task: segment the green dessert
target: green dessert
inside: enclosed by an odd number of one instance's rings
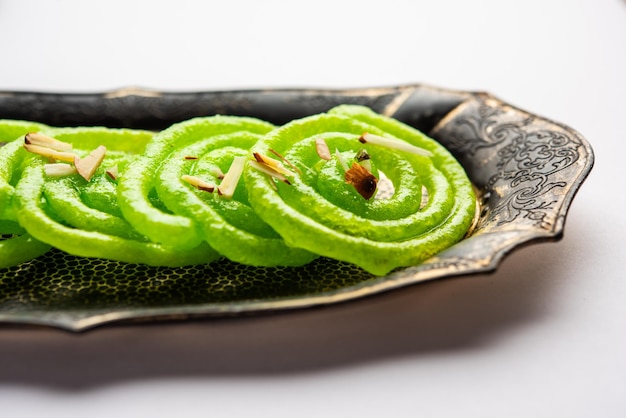
[[[137,130],[97,128],[50,128],[36,123],[8,121],[0,127],[0,175],[0,269],[35,258],[52,246],[74,255],[160,266],[178,266],[209,263],[221,257],[252,266],[302,266],[321,256],[355,264],[370,273],[381,276],[397,268],[418,264],[464,238],[473,220],[476,206],[473,188],[462,167],[444,147],[413,128],[361,106],[343,105],[321,114],[295,120],[280,127],[255,118],[216,115],[188,120],[156,133]]]
[[[340,106],[327,113],[293,121],[271,132],[253,148],[253,152],[267,154],[271,149],[283,155],[291,164],[301,168],[302,175],[288,176],[289,184],[271,179],[251,166],[245,173],[250,201],[260,217],[272,226],[290,244],[324,256],[356,264],[374,274],[382,275],[398,267],[417,264],[455,243],[464,237],[474,217],[475,198],[471,184],[461,166],[444,147],[411,127],[358,106]],[[350,170],[362,164],[358,157],[364,151],[369,155],[367,171],[377,179],[377,172],[383,172],[393,184],[394,193],[386,199],[373,199],[363,195],[351,181]],[[333,157],[328,159],[327,153],[317,153],[320,139],[324,140]],[[422,206],[422,187],[429,198]]]

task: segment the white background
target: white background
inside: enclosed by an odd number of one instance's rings
[[[200,90],[260,87],[362,87],[420,83],[452,88],[488,91],[517,106],[572,126],[590,141],[596,154],[596,165],[572,204],[563,241],[530,246],[510,255],[495,274],[430,283],[363,300],[322,309],[255,318],[152,325],[107,327],[76,335],[55,330],[0,326],[0,408],[2,416],[91,417],[133,416],[302,417],[335,416],[376,417],[626,417],[626,268],[624,174],[626,155],[626,0],[326,1],[305,2],[257,1],[58,1],[0,0],[0,90],[97,91],[136,86],[165,90]]]

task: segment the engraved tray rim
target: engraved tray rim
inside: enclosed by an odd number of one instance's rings
[[[275,89],[213,92],[217,94],[239,94],[266,92],[279,95],[296,93],[300,95],[331,94],[343,97],[361,94],[374,96],[392,91],[395,95],[382,112],[394,117],[398,109],[411,110],[411,98],[417,90],[435,98],[453,96],[459,101],[441,116],[429,134],[440,141],[459,158],[479,190],[480,216],[472,233],[463,241],[420,265],[401,269],[384,276],[343,288],[301,296],[244,300],[226,303],[185,304],[174,306],[131,308],[80,309],[0,311],[0,323],[55,327],[70,331],[83,331],[107,324],[217,317],[228,317],[307,308],[345,302],[431,280],[494,272],[507,254],[532,243],[561,240],[568,211],[573,199],[594,165],[594,152],[586,139],[570,127],[519,109],[487,93],[449,90],[431,86],[416,84],[378,88],[337,90],[331,89]],[[519,179],[527,174],[519,164],[538,163],[521,157],[522,153],[540,148],[546,153],[547,143],[554,147],[550,162],[559,169],[546,171],[543,160],[537,174],[529,174],[530,179]],[[98,93],[99,97],[109,99],[142,98],[159,98],[163,93],[134,88],[123,88],[112,92]],[[545,200],[539,206],[514,200],[520,199],[519,183],[527,186],[531,183],[538,192],[534,197]],[[35,92],[0,92],[0,98],[44,94]],[[489,161],[491,171],[472,165],[478,155]],[[57,93],[59,99],[82,95]]]

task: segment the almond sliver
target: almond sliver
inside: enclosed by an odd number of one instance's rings
[[[114,166],[106,170],[105,172],[112,180],[116,180],[118,178],[119,174],[119,169],[117,165],[114,165]]]
[[[79,175],[81,175],[85,180],[90,181],[92,177],[102,162],[105,156],[106,152],[106,147],[100,145],[94,150],[86,157],[82,159],[75,155],[74,164]]]
[[[72,144],[60,141],[56,139],[38,132],[32,132],[27,134],[26,133],[24,140],[26,144],[35,145],[51,149],[57,151],[65,152],[72,150]]]
[[[249,161],[250,166],[262,173],[278,180],[282,182],[287,184],[291,184],[287,178],[282,174],[278,172],[271,167],[263,163],[256,161]]]
[[[205,191],[211,193],[215,190],[215,185],[209,183],[195,176],[187,175],[183,175],[182,180],[192,185],[200,190]]]
[[[284,175],[295,177],[297,174],[288,169],[284,167],[281,161],[272,158],[262,154],[258,153],[254,153],[253,156],[255,157],[256,161],[269,167],[275,171]]]
[[[53,149],[34,144],[25,143],[24,148],[28,151],[32,153],[58,161],[73,162],[76,157],[76,154],[69,152],[64,152],[53,150]]]
[[[239,156],[234,158],[229,169],[225,175],[223,180],[218,188],[218,194],[226,198],[230,198],[233,196],[241,176],[242,175],[246,160],[245,157]]]
[[[316,147],[316,151],[319,157],[324,160],[331,160],[332,156],[331,152],[326,142],[323,138],[316,138],[315,141]]]
[[[76,173],[76,169],[73,165],[65,163],[52,163],[44,165],[44,171],[47,176],[52,177],[61,177],[70,175]]]
[[[362,143],[366,143],[376,145],[383,146],[388,148],[428,157],[432,156],[431,152],[422,148],[413,145],[407,142],[398,139],[385,137],[368,133],[366,132],[359,137],[359,141]]]

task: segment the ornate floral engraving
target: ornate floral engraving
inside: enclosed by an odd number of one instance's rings
[[[460,154],[469,156],[473,156],[481,149],[492,147],[509,142],[513,139],[523,135],[523,127],[529,123],[530,119],[514,122],[503,122],[499,116],[502,112],[501,108],[487,106],[483,103],[477,110],[478,115],[467,114],[465,118],[461,118],[454,121],[455,130],[459,131],[468,132],[468,134],[459,136],[455,135],[451,136],[446,145],[452,150]]]
[[[453,114],[451,120],[444,121],[434,132],[438,137],[443,138],[446,146],[462,160],[468,169],[470,176],[474,173],[479,180],[478,186],[485,192],[490,193],[489,210],[481,219],[481,228],[490,224],[501,225],[520,220],[546,230],[552,230],[564,195],[562,191],[575,176],[570,170],[580,158],[581,143],[578,138],[559,126],[535,117],[490,98],[484,98],[468,104]],[[481,179],[480,173],[489,172],[491,176]]]
[[[497,173],[490,179],[489,188],[494,189],[502,182],[508,182],[509,191],[492,210],[493,215],[500,217],[499,224],[513,221],[519,216],[530,220],[545,229],[551,228],[547,211],[554,211],[559,198],[556,188],[563,188],[568,184],[558,174],[578,160],[578,145],[568,136],[560,132],[552,131],[539,131],[517,136],[511,143],[500,150],[498,154],[501,158],[497,166]]]

